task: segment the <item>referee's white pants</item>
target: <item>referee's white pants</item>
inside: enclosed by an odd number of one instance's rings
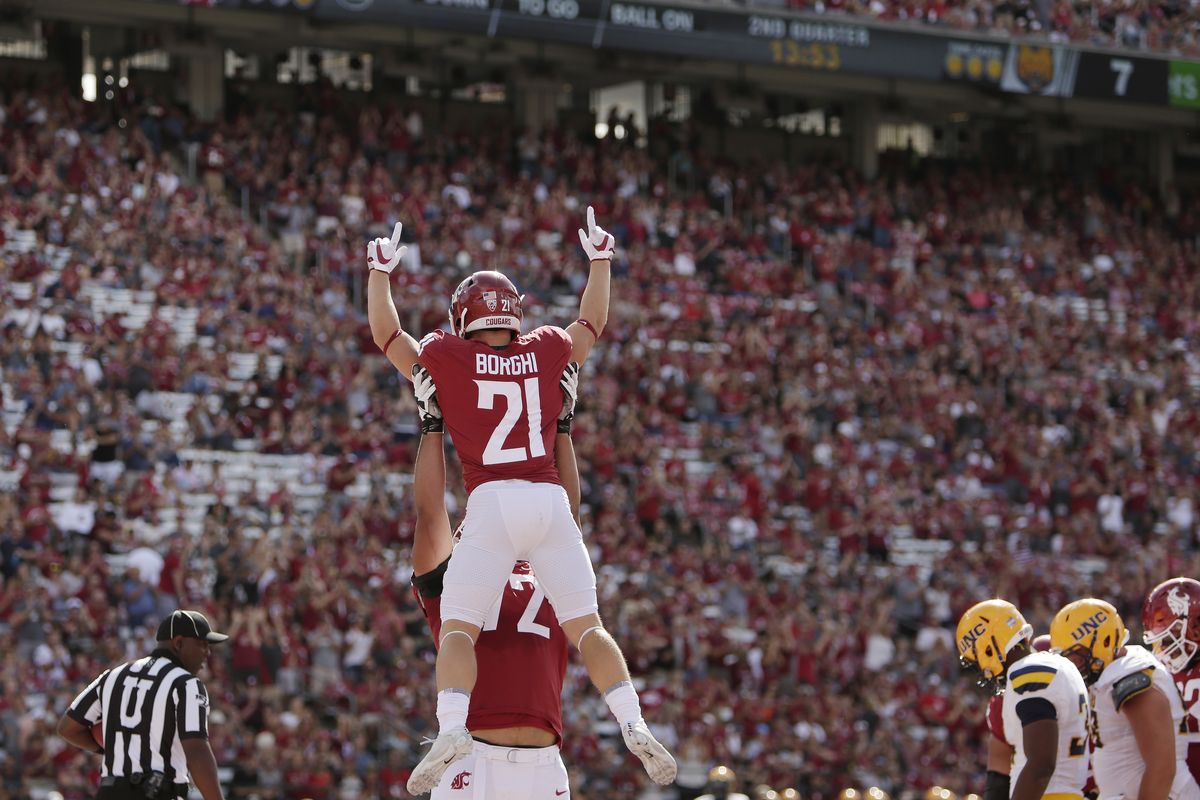
[[[441,621],[458,620],[483,628],[489,610],[500,597],[516,560],[528,560],[560,623],[598,612],[595,574],[580,531],[574,520],[565,490],[558,485],[507,479],[478,485],[468,499],[459,542],[455,546],[444,578],[441,611]]]
[[[570,789],[568,775],[557,746],[538,748],[513,748],[491,745],[476,741],[472,752],[449,767],[437,787],[432,790],[431,800],[570,800]]]

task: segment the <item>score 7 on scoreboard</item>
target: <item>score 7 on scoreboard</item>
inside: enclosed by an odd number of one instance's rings
[[[1200,63],[1172,60],[1169,66],[1168,91],[1169,102],[1171,106],[1186,108],[1200,108]]]
[[[1083,98],[1163,105],[1167,104],[1168,65],[1165,60],[1140,57],[1127,54],[1085,52],[1081,54],[1074,95]]]

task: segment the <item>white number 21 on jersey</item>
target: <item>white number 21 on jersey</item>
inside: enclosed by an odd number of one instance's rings
[[[475,380],[479,391],[478,409],[493,410],[497,396],[502,397],[506,400],[505,414],[492,433],[482,455],[483,465],[495,465],[511,463],[546,456],[541,430],[542,416],[537,376],[525,379],[520,386],[515,382],[483,380]],[[505,448],[503,445],[521,417],[524,410],[528,428],[528,448],[522,446]]]

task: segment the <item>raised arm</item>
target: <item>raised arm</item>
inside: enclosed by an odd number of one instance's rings
[[[412,365],[417,362],[419,348],[417,340],[403,330],[393,300],[390,287],[390,274],[400,262],[407,248],[399,245],[402,223],[396,222],[391,238],[377,238],[367,244],[367,262],[369,270],[367,289],[367,303],[368,319],[374,341],[405,378],[412,379]]]
[[[580,511],[581,488],[577,462],[572,440],[570,435],[565,433],[557,433],[555,441],[555,451],[556,463],[562,485],[567,494],[573,516],[577,525],[581,527]]]
[[[446,469],[443,445],[444,435],[440,408],[437,402],[435,385],[428,371],[418,364],[413,369],[414,390],[418,406],[422,433],[415,465],[413,487],[416,517],[412,558],[414,576],[420,576],[432,571],[448,558],[453,546],[451,527],[445,504]]]
[[[421,576],[433,571],[449,557],[454,545],[454,536],[450,532],[450,517],[446,511],[446,462],[443,444],[442,410],[438,404],[437,389],[428,370],[417,364],[413,369],[413,389],[421,425],[421,443],[416,452],[416,464],[413,470],[413,495],[416,513],[416,525],[413,535],[413,576]]]
[[[566,328],[573,342],[572,361],[582,364],[607,323],[610,299],[611,265],[615,244],[614,237],[595,224],[594,209],[590,205],[587,210],[587,232],[582,229],[578,231],[581,243],[590,261],[589,278],[582,295],[580,307],[580,318]]]
[[[453,545],[450,522],[445,506],[445,494],[446,474],[443,447],[444,434],[438,431],[422,434],[414,471],[414,493],[416,518],[412,556],[413,575],[423,575],[433,570],[450,555]]]
[[[560,380],[560,387],[564,396],[563,408],[558,419],[555,446],[555,456],[557,468],[577,526],[581,527],[581,522],[579,509],[581,500],[581,487],[577,461],[570,433],[577,401],[580,364],[569,361]]]

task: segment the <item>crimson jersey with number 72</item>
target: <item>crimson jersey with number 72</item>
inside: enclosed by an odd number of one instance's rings
[[[471,696],[467,725],[471,731],[523,726],[535,727],[551,732],[562,742],[562,708],[561,697],[568,656],[567,640],[543,591],[527,562],[516,562],[502,593],[490,610],[475,647],[479,666],[477,682]],[[435,642],[440,641],[441,625],[440,603],[447,560],[430,572],[414,578],[413,590],[429,625]]]
[[[1196,781],[1200,784],[1200,660],[1193,660],[1180,672],[1172,675],[1183,702],[1184,714],[1178,736],[1188,743],[1187,760],[1189,769]]]
[[[554,442],[563,401],[560,378],[572,352],[572,341],[564,329],[551,326],[542,326],[514,339],[508,346],[496,349],[482,342],[434,330],[422,340],[419,361],[428,370],[434,381],[446,431],[451,437],[463,466],[467,492],[488,481],[516,479],[539,483],[561,483],[555,463]]]

